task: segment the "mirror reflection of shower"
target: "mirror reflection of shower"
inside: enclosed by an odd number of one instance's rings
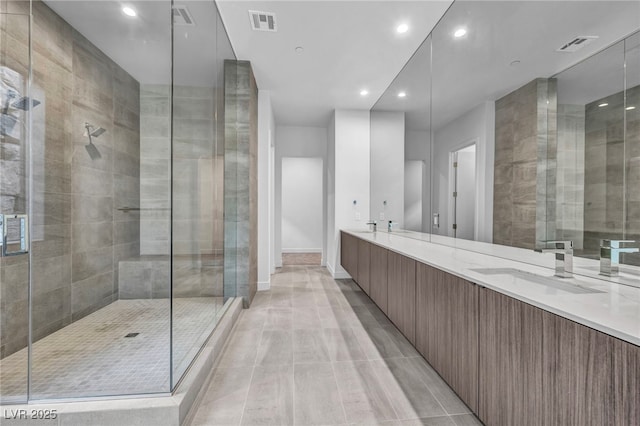
[[[101,158],[101,154],[97,148],[93,143],[92,138],[96,138],[100,136],[107,131],[105,128],[99,127],[96,128],[95,126],[85,121],[85,131],[84,135],[89,137],[89,143],[85,147],[88,153],[92,160],[96,160]]]

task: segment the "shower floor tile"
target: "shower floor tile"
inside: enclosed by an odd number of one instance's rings
[[[30,399],[42,399],[83,397],[170,392],[170,308],[169,299],[140,300],[119,300],[84,318],[40,340],[33,345]],[[223,301],[222,297],[174,298],[173,313],[173,335],[174,383],[183,374],[211,332],[222,313]],[[26,348],[0,361],[0,393],[3,403],[25,401],[28,352]],[[134,337],[125,337],[131,333],[139,333]]]

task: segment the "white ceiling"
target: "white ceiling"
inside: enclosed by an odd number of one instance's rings
[[[98,0],[45,0],[46,4],[142,84],[169,84],[171,80],[172,50],[171,39],[171,2],[167,0],[102,1]],[[219,67],[215,60],[233,57],[233,52],[226,37],[213,0],[180,0],[175,3],[186,6],[194,18],[196,26],[175,26],[173,50],[174,62],[174,83],[179,84],[210,87],[216,85],[218,77],[216,71]],[[126,17],[120,9],[126,4],[133,7],[137,12],[138,16],[134,18]]]
[[[444,1],[254,1],[218,0],[221,15],[238,58],[251,61],[259,88],[272,91],[272,101],[277,123],[283,125],[314,126],[327,126],[332,109],[370,109],[451,4],[450,0]],[[251,30],[248,10],[275,12],[278,32],[259,32]],[[396,34],[397,25],[407,22],[411,29],[405,34]],[[370,93],[366,98],[358,94],[365,87]],[[305,49],[300,55],[294,51],[298,45]]]
[[[424,130],[429,128],[429,108],[432,101],[432,127],[436,129],[462,115],[483,102],[496,100],[535,78],[552,76],[626,36],[640,28],[640,1],[456,1],[433,32],[433,80],[428,82],[430,47],[428,42],[402,72],[375,106],[376,110],[407,111],[406,123],[409,129]],[[595,84],[602,86],[605,94],[611,85],[619,85],[620,80],[603,78],[599,83],[596,78],[569,91],[574,99],[598,98],[590,89]],[[578,35],[598,35],[597,41],[575,53],[560,53],[555,50]],[[617,54],[615,62],[599,61],[608,68],[620,70],[622,56]],[[468,34],[459,40],[452,37],[455,29],[462,26],[468,28]],[[396,93],[401,89],[407,91],[407,98],[399,100]],[[517,67],[508,65],[515,60],[521,61]],[[433,93],[432,100],[428,94],[430,89]],[[595,64],[591,64],[588,68],[592,70]]]

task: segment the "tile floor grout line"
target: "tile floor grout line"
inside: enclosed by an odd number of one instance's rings
[[[449,416],[462,415],[473,414],[471,410],[461,413],[450,413],[444,406],[440,400],[433,392],[428,384],[424,380],[420,379],[427,387],[433,396],[436,401],[440,404],[445,412]],[[425,359],[418,355],[418,356],[407,357],[407,359],[416,359],[421,360],[427,363],[432,370],[433,368]],[[434,373],[440,377],[438,373],[434,369]],[[454,392],[455,396],[459,398],[457,394],[456,395],[452,388],[451,390]],[[442,379],[445,384],[449,386],[446,382]],[[466,405],[461,399],[461,401],[466,407]]]
[[[261,327],[260,334],[260,338],[256,348],[256,354],[254,360],[251,374],[249,382],[245,396],[242,410],[239,425],[242,425],[243,420],[247,405],[248,399],[256,369],[258,367],[257,363],[257,359],[259,354],[260,346],[262,342],[264,331],[265,326],[265,322],[263,322]]]
[[[399,414],[394,404],[390,394],[388,390],[385,386],[381,386],[382,390],[384,393],[389,402],[397,420],[401,421],[406,419],[401,419]],[[378,383],[382,384],[382,379],[380,375],[374,365],[374,361],[368,361],[371,365],[371,367],[375,376],[376,376]]]
[[[338,384],[337,373],[336,375],[335,369],[333,363],[330,363],[332,372],[338,393],[338,395],[342,409],[345,421],[344,424],[349,424],[349,419],[347,415],[346,409],[344,405],[344,400]]]

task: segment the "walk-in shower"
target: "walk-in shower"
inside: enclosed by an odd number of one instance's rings
[[[172,1],[131,1],[137,17],[123,15],[119,1],[2,1],[0,8],[0,53],[2,132],[0,140],[0,215],[21,220],[14,240],[26,239],[25,251],[0,258],[0,400],[2,404],[65,399],[171,393],[206,342],[235,293],[234,285],[224,282],[224,184],[223,61],[235,58],[214,2],[186,1],[199,25],[180,25],[172,21]]]

